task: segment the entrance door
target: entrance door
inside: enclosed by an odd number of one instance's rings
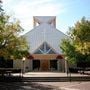
[[[41,60],[40,62],[41,64],[40,65],[41,71],[48,71],[49,69],[49,61],[47,60]]]
[[[57,70],[57,60],[50,60],[50,67],[51,71],[53,71]]]
[[[33,70],[35,71],[39,71],[40,67],[40,60],[33,60]]]

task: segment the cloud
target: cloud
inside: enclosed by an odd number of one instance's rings
[[[37,1],[37,0],[34,1],[34,0],[31,2],[30,3],[26,0],[27,1],[23,0],[17,4],[14,8],[14,13],[15,11],[16,16],[25,17],[25,18],[31,16],[36,15],[40,16],[38,15],[42,16],[40,15],[48,15],[46,16],[50,15],[48,16],[53,15],[57,15],[58,13],[62,13],[63,9],[64,10],[62,5],[60,3],[58,4],[59,3],[54,3],[53,0],[52,1],[51,3],[51,0],[41,0]]]
[[[15,13],[15,17],[18,18],[21,22],[22,27],[26,29],[26,32],[29,28],[29,31],[32,27],[33,26],[29,24],[32,24],[32,16],[56,16],[64,12],[65,12],[64,4],[61,3],[57,0],[58,1],[52,0],[4,0],[4,6],[9,9],[6,10],[10,10]]]

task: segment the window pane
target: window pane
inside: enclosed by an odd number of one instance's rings
[[[44,43],[43,43],[40,48],[43,52],[44,50]]]
[[[56,54],[52,49],[47,53],[50,54]]]
[[[46,50],[47,52],[50,48],[46,43]]]
[[[43,53],[39,50],[38,50],[33,54],[41,54]]]

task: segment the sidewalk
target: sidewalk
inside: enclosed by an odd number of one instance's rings
[[[30,72],[23,74],[23,77],[67,77],[67,73],[55,72]],[[71,76],[73,77],[74,76],[78,76],[76,77],[80,76],[84,77],[82,76],[88,76],[90,75],[81,74],[77,73],[79,74],[72,73]],[[70,75],[69,73],[68,75]]]

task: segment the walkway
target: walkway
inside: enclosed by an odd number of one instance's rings
[[[67,77],[67,73],[54,72],[29,72],[22,75],[25,77]],[[81,76],[87,76],[89,75],[81,74],[77,73],[79,74],[71,74],[72,78],[74,76],[78,76],[76,77]]]

